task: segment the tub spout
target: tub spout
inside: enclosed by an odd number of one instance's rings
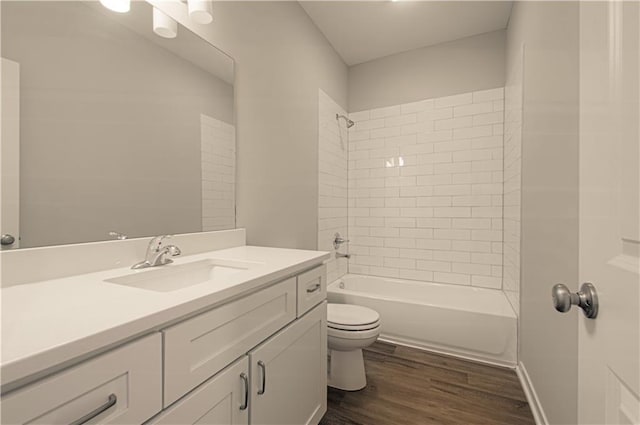
[[[343,258],[350,259],[351,257],[351,255],[349,254],[343,254],[338,252],[337,251],[335,255],[337,260],[339,258]]]

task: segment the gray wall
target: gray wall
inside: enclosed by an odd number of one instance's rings
[[[311,249],[316,249],[318,206],[318,87],[344,107],[347,99],[347,67],[297,2],[214,2],[214,24],[207,26],[194,25],[178,10],[179,6],[153,2],[168,11],[180,21],[196,31],[232,56],[236,62],[236,116],[238,153],[237,204],[237,226],[247,228],[248,244]]]
[[[525,43],[522,167],[522,210],[520,360],[527,370],[549,422],[553,424],[573,424],[577,422],[577,361],[578,339],[577,329],[578,311],[560,315],[552,308],[550,292],[552,285],[560,281],[574,288],[578,281],[578,37],[578,2],[515,2],[507,33],[507,59],[517,55],[521,45]]]
[[[233,121],[233,87],[216,78],[82,4],[75,2],[2,2],[2,56],[21,63],[21,246],[26,247],[91,241],[108,239],[108,231],[115,230],[134,236],[201,231],[200,113],[229,122]]]
[[[504,63],[505,31],[496,31],[397,54],[353,66],[349,70],[349,112],[354,112],[426,99],[504,86]]]

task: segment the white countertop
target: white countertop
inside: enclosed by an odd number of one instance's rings
[[[0,370],[3,386],[44,371],[62,363],[148,332],[191,313],[255,289],[267,283],[292,275],[316,265],[329,258],[329,253],[325,252],[246,246],[232,248],[176,258],[174,264],[163,266],[168,268],[207,258],[252,262],[260,264],[229,277],[221,284],[204,283],[169,292],[159,292],[105,282],[103,280],[135,273],[127,267],[52,280],[18,285],[0,289],[2,322]],[[157,269],[156,267],[135,272],[143,273]]]

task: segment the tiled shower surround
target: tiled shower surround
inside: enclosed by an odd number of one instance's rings
[[[519,315],[520,276],[521,208],[521,170],[522,148],[523,74],[524,46],[519,55],[515,55],[507,73],[507,82],[505,90],[504,179],[504,222],[503,289],[516,314]]]
[[[349,131],[348,154],[348,220],[351,259],[349,263],[349,273],[364,274],[502,289],[503,207],[503,140],[504,88],[497,88],[358,112],[349,115],[357,124]]]
[[[346,112],[326,94],[319,90],[319,181],[318,250],[334,252],[333,241],[335,233],[339,232],[344,239],[348,238],[347,219],[348,195],[347,171],[348,151],[348,133],[344,120],[336,121],[336,114],[342,114],[346,116]],[[332,282],[347,272],[347,262],[345,258],[336,259],[333,253],[327,264],[327,280]],[[339,250],[346,253],[346,245]]]

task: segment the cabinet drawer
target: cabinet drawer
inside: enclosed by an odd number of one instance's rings
[[[325,300],[327,296],[326,265],[322,265],[301,274],[297,278],[297,317],[300,317],[316,305]]]
[[[244,356],[218,374],[211,378],[195,390],[176,403],[167,410],[151,420],[145,425],[206,424],[233,425],[246,425],[249,421],[248,393],[249,389],[249,365],[248,356]]]
[[[162,409],[161,352],[161,335],[156,333],[147,337],[91,359],[69,369],[10,393],[0,401],[3,424],[22,424],[26,423],[49,424],[71,424],[86,416],[94,416],[94,419],[87,419],[87,423],[116,424],[127,424],[142,423]]]
[[[187,392],[218,372],[255,346],[296,318],[296,278],[291,278],[263,290],[224,305],[163,330],[164,338],[164,407],[168,406]]]

